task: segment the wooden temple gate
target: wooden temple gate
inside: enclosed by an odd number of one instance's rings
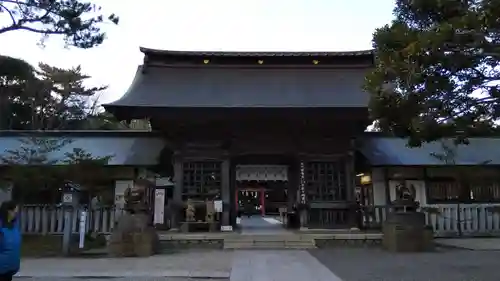
[[[369,123],[367,106],[369,97],[361,88],[367,71],[373,67],[373,52],[367,51],[316,53],[291,53],[187,52],[156,50],[142,48],[145,63],[139,67],[133,83],[125,95],[121,99],[103,106],[121,120],[146,118],[150,120],[152,129],[163,134],[169,148],[173,152],[174,188],[173,200],[177,206],[184,206],[187,200],[207,201],[218,197],[223,203],[223,213],[219,219],[222,226],[234,225],[236,220],[235,196],[236,182],[236,165],[288,165],[287,176],[288,209],[298,205],[302,207],[301,225],[305,227],[334,228],[354,226],[351,207],[355,201],[354,190],[353,139],[364,131]],[[173,225],[178,225],[184,214],[179,210],[175,210]]]
[[[350,209],[354,201],[354,171],[351,157],[347,154],[332,160],[318,160],[300,161],[300,156],[296,157],[294,161],[287,166],[286,188],[288,196],[286,206],[290,210],[294,207],[302,205],[307,206],[305,219],[301,222],[303,227],[316,228],[344,228],[352,226],[354,219]],[[223,201],[223,212],[220,218],[220,225],[235,225],[237,212],[237,175],[238,157],[222,156],[209,159],[201,154],[196,157],[176,157],[174,164],[174,175],[175,179],[174,200],[178,202],[187,202],[187,200],[204,201],[212,201],[218,199]],[[182,211],[177,218],[177,225],[185,219]],[[261,166],[272,166],[263,161]]]

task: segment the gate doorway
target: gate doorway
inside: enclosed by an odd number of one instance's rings
[[[236,207],[237,212],[240,214],[239,217],[243,216],[241,214],[247,215],[247,216],[259,214],[265,217],[266,213],[265,208],[266,203],[265,196],[265,189],[263,186],[254,188],[248,187],[242,187],[237,189],[235,196],[237,204]]]
[[[278,232],[285,231],[279,213],[281,208],[286,208],[288,203],[287,189],[288,183],[288,166],[284,165],[236,165],[236,172],[235,207],[238,218],[237,221],[238,226],[244,232]]]

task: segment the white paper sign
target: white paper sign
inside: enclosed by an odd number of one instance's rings
[[[63,203],[67,203],[68,204],[73,202],[73,195],[70,193],[66,194],[64,194],[63,199]]]
[[[219,212],[217,213],[223,212],[223,207],[222,200],[215,200],[214,202],[214,206],[215,212]]]
[[[227,225],[229,226],[221,226],[221,231],[225,232],[232,231],[233,231],[233,229],[231,225]]]
[[[80,217],[79,230],[79,247],[80,249],[84,248],[85,235],[86,231],[86,226],[87,212],[85,211],[81,211]]]
[[[164,215],[165,207],[165,189],[156,189],[155,194],[154,215],[154,224],[164,224],[164,219],[165,213]]]

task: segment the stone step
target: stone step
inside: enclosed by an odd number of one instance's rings
[[[253,244],[249,245],[231,244],[230,245],[226,244],[225,243],[224,248],[225,249],[313,249],[317,247],[313,245],[265,245]]]
[[[308,240],[282,240],[284,239],[278,240],[274,239],[265,241],[261,240],[230,240],[232,241],[224,240],[224,248],[227,249],[308,249],[316,247],[314,241],[310,239]]]
[[[224,241],[260,241],[264,242],[277,241],[277,242],[282,241],[311,241],[312,239],[311,237],[296,235],[242,235],[240,236],[236,236],[224,238]]]

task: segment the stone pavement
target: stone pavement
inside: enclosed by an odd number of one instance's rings
[[[120,259],[112,258],[102,258],[96,259],[86,258],[60,258],[38,259],[26,259],[22,261],[21,271],[17,276],[24,277],[116,277],[181,277],[228,278],[231,271],[232,255],[232,251],[220,251],[214,250],[210,251],[192,250],[163,255],[159,255],[146,258],[124,258]]]
[[[259,215],[254,215],[249,218],[243,215],[241,218],[240,226],[242,230],[241,233],[244,234],[285,234],[289,233],[283,226],[281,222],[271,217],[263,217]]]
[[[445,246],[464,249],[473,250],[485,251],[489,251],[493,250],[496,251],[500,250],[500,238],[459,238],[455,239],[435,239],[435,243]]]
[[[185,251],[146,258],[102,259],[33,259],[23,261],[21,274],[14,280],[21,281],[91,281],[103,281],[111,278],[115,281],[194,281],[198,280],[227,281],[338,281],[427,281],[431,280],[448,281],[476,280],[481,281],[498,281],[498,262],[500,258],[500,251],[476,251],[453,249],[443,249],[429,253],[391,253],[375,248],[338,248],[329,249],[299,250],[280,250],[194,251]],[[78,277],[72,279],[67,277]]]
[[[38,277],[30,278],[32,277],[14,277],[14,281],[111,281],[109,280],[118,281],[201,281],[199,280],[208,281],[227,281],[227,278],[221,279],[204,278],[200,279],[201,278],[177,277],[127,277],[111,278],[113,279],[107,278],[68,278]]]
[[[323,265],[306,251],[300,250],[248,250],[246,251],[235,251],[233,258],[233,263],[230,281],[322,281],[343,281],[330,271]]]
[[[496,281],[500,280],[498,272],[500,256],[500,251],[476,251],[452,249],[445,249],[440,251],[427,253],[391,253],[378,249],[357,249],[338,248],[326,250],[320,249],[310,250],[311,254],[314,256],[344,281],[461,281]]]

